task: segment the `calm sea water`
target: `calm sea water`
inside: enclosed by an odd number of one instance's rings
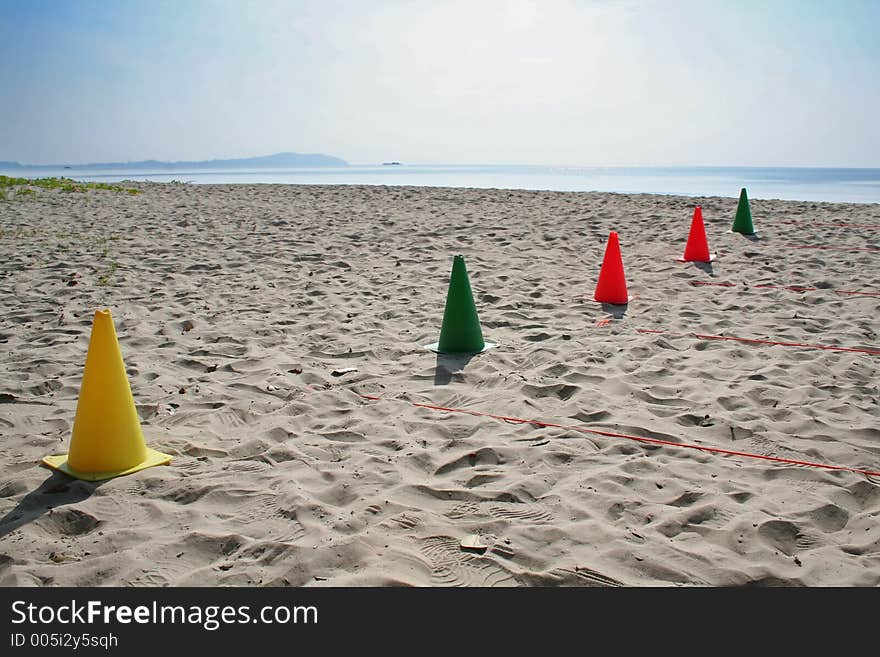
[[[127,180],[167,182],[174,181],[196,184],[251,184],[255,183],[296,184],[404,185],[442,187],[669,194],[673,195],[738,197],[741,188],[746,186],[750,198],[837,202],[880,203],[880,169],[700,167],[591,167],[404,165],[354,166],[338,168],[204,170],[90,169],[23,169],[0,172],[6,175],[25,177],[63,176],[83,181],[117,182]]]

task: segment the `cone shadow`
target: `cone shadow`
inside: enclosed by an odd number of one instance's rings
[[[694,266],[706,273],[713,274],[713,268],[711,262],[693,262]]]
[[[36,489],[28,494],[10,511],[0,521],[0,538],[36,520],[49,511],[60,506],[77,503],[88,499],[104,481],[91,482],[73,478],[61,472],[53,471],[51,475]]]
[[[472,358],[477,354],[470,353],[460,354],[448,354],[438,353],[436,358],[434,382],[435,386],[445,385],[449,384],[456,373],[463,371]]]
[[[760,239],[757,234],[745,234],[739,233],[742,237],[749,240],[750,241],[755,242],[760,241]]]
[[[613,304],[602,302],[601,306],[603,311],[612,315],[614,319],[623,319],[628,308],[628,304]]]

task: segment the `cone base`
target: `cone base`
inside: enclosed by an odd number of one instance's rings
[[[482,353],[487,351],[498,346],[497,344],[493,343],[485,342],[483,347],[480,351],[466,352],[441,352],[439,349],[439,342],[438,342],[427,345],[425,345],[424,348],[439,354],[441,353],[448,354],[471,354]]]
[[[42,459],[42,463],[49,467],[63,472],[74,478],[89,481],[99,481],[129,474],[151,467],[169,463],[173,457],[147,447],[147,458],[139,464],[120,471],[91,473],[76,471],[68,465],[68,454],[47,456]]]
[[[636,298],[634,295],[628,295],[626,302],[614,302],[596,299],[594,297],[593,300],[598,303],[602,303],[619,306],[627,305]]]
[[[710,254],[709,260],[691,260],[685,259],[683,255],[675,259],[678,261],[681,262],[712,262],[717,258],[717,254]]]

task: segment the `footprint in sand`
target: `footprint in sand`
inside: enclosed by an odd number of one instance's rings
[[[521,585],[511,573],[496,563],[490,558],[463,551],[461,547],[461,539],[444,536],[432,536],[422,540],[420,551],[431,566],[432,586],[441,586],[513,587]]]
[[[500,519],[507,519],[527,523],[536,523],[536,524],[552,522],[554,518],[553,514],[546,510],[540,509],[529,508],[525,505],[515,505],[512,504],[504,506],[493,506],[489,508],[489,513],[493,516]]]
[[[64,536],[80,536],[88,534],[95,530],[102,525],[102,521],[90,514],[75,508],[67,508],[56,510],[50,510],[46,516],[42,524],[46,525],[57,533]]]
[[[482,516],[479,506],[475,503],[462,503],[456,505],[449,511],[445,513],[446,516],[454,520]]]
[[[551,571],[548,575],[555,581],[556,585],[569,586],[606,587],[622,587],[627,585],[622,582],[609,576],[604,575],[598,571],[584,567],[575,567],[574,569],[564,568],[558,568]]]

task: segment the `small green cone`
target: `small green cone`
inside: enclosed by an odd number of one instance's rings
[[[450,278],[439,342],[426,346],[427,349],[443,354],[456,354],[479,353],[497,345],[484,342],[464,260],[461,255],[455,255]]]
[[[738,205],[734,223],[732,228],[732,232],[736,232],[747,235],[753,235],[755,232],[752,220],[746,188],[742,188],[740,193]]]

